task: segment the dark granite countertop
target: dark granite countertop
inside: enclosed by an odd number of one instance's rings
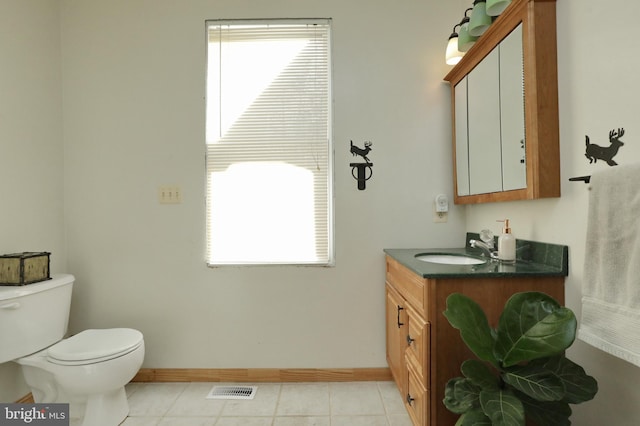
[[[465,247],[461,248],[395,249],[384,249],[385,253],[406,267],[424,278],[497,277],[536,276],[568,276],[568,246],[544,243],[518,239],[516,243],[516,264],[505,264],[498,261],[488,261],[484,264],[474,265],[457,265],[430,263],[416,259],[416,255],[432,253],[443,254],[457,254],[471,256],[483,259],[481,250],[472,248],[468,244],[469,239],[479,239],[477,233],[467,233]]]

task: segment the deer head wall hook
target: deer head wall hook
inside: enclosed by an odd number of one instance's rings
[[[350,142],[350,151],[353,156],[361,156],[366,161],[363,163],[350,163],[352,170],[352,176],[358,181],[358,190],[364,190],[366,187],[366,181],[370,179],[373,173],[372,171],[373,163],[369,160],[368,155],[372,149],[372,143],[368,141],[364,143],[364,149],[354,145],[352,139]]]

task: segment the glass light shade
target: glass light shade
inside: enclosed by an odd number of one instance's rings
[[[446,57],[445,57],[447,65],[455,65],[461,60],[465,53],[458,51],[458,35],[454,33],[449,39],[446,50]]]
[[[469,26],[469,32],[472,36],[477,37],[481,36],[489,27],[491,25],[492,21],[491,17],[486,13],[486,0],[477,0],[474,4],[473,10],[471,14]]]
[[[458,50],[461,52],[465,52],[469,50],[475,43],[478,37],[471,36],[469,33],[469,22],[464,22],[466,23],[462,24],[458,38]]]
[[[486,0],[486,11],[487,15],[492,16],[497,16],[501,14],[507,7],[511,2],[511,0]]]

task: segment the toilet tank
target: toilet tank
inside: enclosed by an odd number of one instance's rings
[[[0,364],[9,361],[34,353],[51,345],[62,339],[67,331],[74,277],[69,274],[53,275],[51,280],[20,286],[0,286]]]

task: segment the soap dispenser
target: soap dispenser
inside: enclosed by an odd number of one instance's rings
[[[498,237],[498,258],[500,262],[507,263],[515,263],[516,259],[516,239],[512,233],[509,224],[509,218],[499,222],[504,222],[504,226],[502,234]]]

